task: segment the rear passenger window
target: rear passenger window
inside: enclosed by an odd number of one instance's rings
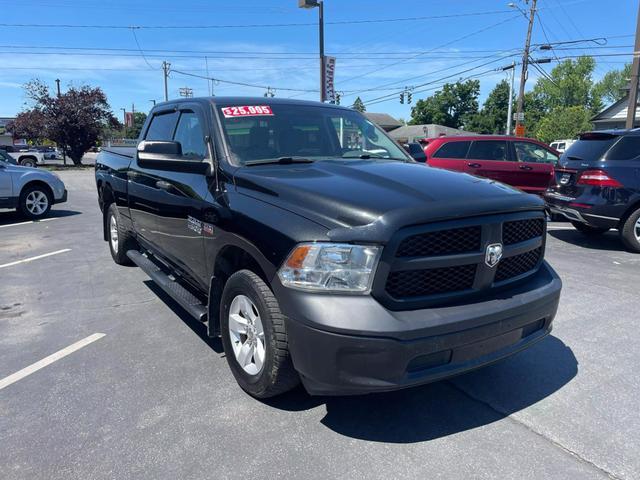
[[[174,141],[179,142],[182,148],[182,155],[185,160],[203,160],[206,156],[206,145],[204,139],[204,135],[200,121],[198,117],[194,112],[185,111],[182,112],[175,132]]]
[[[433,156],[433,158],[447,158],[462,159],[466,158],[467,153],[469,149],[471,142],[467,141],[453,141],[451,142],[447,142],[443,145],[438,150]]]
[[[640,136],[625,136],[620,139],[609,151],[606,155],[606,160],[627,160],[635,158],[640,155]]]
[[[154,116],[149,127],[145,138],[146,140],[167,141],[172,141],[172,139],[176,123],[179,113],[177,112],[171,112],[160,114]]]
[[[503,161],[507,159],[507,145],[506,141],[500,141],[485,140],[481,141],[474,141],[470,149],[468,156],[469,159],[486,160],[494,160]]]

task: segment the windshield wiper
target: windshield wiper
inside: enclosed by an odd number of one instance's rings
[[[263,165],[270,164],[278,164],[285,165],[297,163],[312,163],[315,161],[307,158],[299,157],[285,156],[273,159],[255,160],[245,162],[245,166]]]

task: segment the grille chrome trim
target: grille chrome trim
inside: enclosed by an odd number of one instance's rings
[[[403,228],[396,232],[384,249],[373,284],[372,295],[386,307],[392,310],[418,309],[473,298],[510,285],[538,271],[543,260],[546,235],[546,224],[544,211],[528,211],[517,213],[492,215],[481,217],[454,220]],[[458,230],[474,226],[481,228],[480,245],[476,251],[456,254],[429,256],[399,256],[399,248],[407,238],[419,236],[426,238],[435,231]],[[427,272],[440,269],[465,269],[470,265],[476,265],[472,285],[463,282],[459,284],[447,278],[449,289],[435,286],[428,281],[440,272],[433,274]],[[496,275],[502,263],[510,264],[516,261],[510,259],[537,249],[541,252],[534,267],[513,277],[496,279]],[[489,267],[484,263],[486,246],[494,243],[503,243],[503,257],[495,267]],[[541,222],[542,228],[541,235],[530,238],[531,233],[527,233],[536,222]],[[503,233],[506,224],[510,224],[510,238],[512,243],[504,244]],[[422,293],[406,280],[412,278],[421,283],[424,289]],[[451,276],[453,270],[443,271]],[[402,279],[405,283],[398,283],[398,279]],[[403,293],[399,285],[407,290]]]

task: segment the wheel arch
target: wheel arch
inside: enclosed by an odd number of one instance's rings
[[[633,200],[627,208],[622,216],[619,221],[618,228],[621,229],[624,225],[629,217],[636,211],[640,208],[640,196],[639,196]]]
[[[112,189],[111,185],[106,181],[103,186],[101,179],[98,182],[99,201],[100,205],[103,215],[103,238],[105,242],[109,240],[108,232],[107,219],[107,215],[110,205],[115,202],[115,196]]]
[[[267,285],[271,283],[270,279],[275,273],[275,269],[256,247],[247,242],[239,241],[227,244],[218,250],[214,260],[211,280],[209,290],[208,315],[209,320],[208,327],[209,336],[220,336],[220,321],[219,314],[221,297],[225,285],[230,276],[237,271],[245,269],[252,271],[262,279]]]
[[[19,196],[21,198],[24,192],[30,187],[37,186],[46,190],[50,197],[51,202],[55,201],[54,200],[54,196],[52,188],[48,184],[47,182],[37,179],[33,179],[35,180],[30,180],[25,183],[21,188]]]

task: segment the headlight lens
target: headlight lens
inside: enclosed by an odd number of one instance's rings
[[[291,253],[280,269],[278,275],[283,285],[293,288],[315,291],[353,292],[367,294],[370,290],[380,253],[380,247],[373,246],[327,243],[301,243]]]

